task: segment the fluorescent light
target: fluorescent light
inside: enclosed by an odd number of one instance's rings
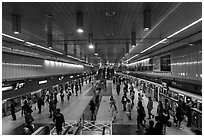
[[[73,76],[70,76],[70,78],[73,78]]]
[[[128,61],[137,56],[139,55],[137,54],[133,56],[127,60],[125,61]]]
[[[98,54],[99,53],[95,53],[93,54],[97,56]]]
[[[39,81],[39,84],[43,84],[47,83],[47,80],[42,80],[44,81]]]
[[[93,44],[90,44],[89,47],[91,49],[95,48],[94,47]]]
[[[161,43],[166,42],[166,40],[167,40],[172,37],[187,29],[192,26],[200,22],[201,20],[202,22],[202,18],[201,18],[197,20],[183,28],[172,34],[166,38],[165,38],[158,42],[146,49],[140,52],[143,53],[152,48],[156,46]],[[136,56],[136,55],[127,60],[128,61]]]
[[[163,42],[167,40],[166,38],[164,39],[163,39],[155,44],[146,49],[141,52],[142,53],[143,53],[152,48]]]
[[[24,40],[11,36],[6,34],[2,33],[3,36],[14,39],[19,41],[24,42]]]
[[[178,34],[183,31],[196,24],[200,22],[201,20],[202,22],[202,18],[201,18],[197,20],[185,27],[176,32],[166,38],[170,38]]]
[[[148,28],[144,28],[144,31],[148,31],[150,29]]]
[[[2,87],[2,91],[6,91],[11,90],[14,88],[11,86],[7,87]]]
[[[19,34],[19,32],[14,32],[14,34]]]
[[[83,29],[79,28],[77,30],[78,33],[83,33]]]

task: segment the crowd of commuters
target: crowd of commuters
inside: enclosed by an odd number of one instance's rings
[[[145,134],[160,135],[165,134],[166,130],[166,126],[170,127],[173,122],[178,128],[181,128],[181,124],[185,117],[187,118],[187,127],[191,125],[192,114],[191,109],[193,107],[193,103],[191,100],[187,100],[186,102],[181,98],[177,104],[176,102],[176,108],[174,112],[173,119],[173,121],[170,120],[171,116],[170,115],[170,111],[172,111],[172,107],[169,102],[167,98],[163,101],[165,102],[159,101],[158,103],[156,115],[153,115],[152,112],[154,104],[152,97],[148,97],[148,102],[146,108],[143,104],[143,96],[144,94],[139,90],[138,97],[136,101],[134,101],[135,99],[135,92],[133,86],[132,80],[122,76],[117,75],[113,80],[115,85],[116,83],[116,91],[119,96],[121,91],[121,86],[119,85],[123,85],[123,94],[121,100],[121,104],[122,102],[123,109],[127,114],[128,119],[131,120],[131,115],[137,115],[137,132],[139,132],[141,128],[146,130]],[[131,113],[134,106],[136,107],[136,114]],[[150,122],[146,122],[146,116],[149,121]],[[130,94],[129,99],[127,95],[127,94],[129,93]],[[137,105],[134,105],[134,102],[137,102]],[[137,89],[140,89],[140,88],[136,86]],[[145,109],[147,110],[147,115],[145,110]]]
[[[64,103],[65,99],[64,99],[66,96],[67,101],[70,101],[70,97],[74,94],[75,91],[75,95],[78,96],[79,92],[81,95],[82,91],[81,92],[84,80],[83,79],[80,79],[73,81],[71,83],[65,84],[64,88],[61,84],[58,88],[54,87],[52,92],[48,91],[48,90],[41,93],[41,95],[40,95],[36,93],[32,96],[22,96],[21,101],[21,115],[24,116],[25,120],[24,134],[32,134],[30,133],[34,132],[34,125],[33,123],[34,119],[32,115],[33,111],[38,111],[38,114],[41,114],[42,107],[45,106],[49,108],[49,118],[53,118],[53,122],[55,122],[57,133],[57,134],[61,134],[61,128],[62,124],[58,124],[63,122],[59,122],[59,121],[63,121],[64,122],[63,118],[58,118],[64,116],[60,113],[60,109],[58,108],[57,107],[58,99],[58,95],[60,96],[61,102],[62,103]],[[13,100],[15,99],[10,99],[10,108],[12,119],[14,122],[16,119],[16,111],[17,103]],[[88,80],[85,80],[86,84],[89,79],[89,84],[91,81],[91,77],[89,77]]]

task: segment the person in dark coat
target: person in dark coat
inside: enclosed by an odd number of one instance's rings
[[[72,81],[71,86],[71,90],[73,94],[74,92],[74,83]]]
[[[92,99],[89,104],[90,106],[91,116],[91,120],[92,122],[95,118],[95,115],[96,105]]]
[[[124,94],[122,98],[121,102],[123,105],[123,111],[126,111],[127,98],[126,94]]]
[[[38,113],[41,114],[41,106],[43,105],[42,98],[43,97],[38,97],[37,100],[37,104],[39,111]]]
[[[156,123],[154,129],[155,136],[156,135],[162,135],[163,128],[163,124],[160,120],[160,117],[158,116],[155,117]]]
[[[26,126],[30,131],[32,134],[34,131],[32,124],[32,121],[33,123],[34,119],[31,114],[31,112],[27,111],[25,114],[25,122]]]
[[[154,128],[154,121],[150,120],[149,123],[149,127],[147,128],[146,129],[145,135],[154,135],[155,134],[154,131],[155,131]]]
[[[116,88],[117,93],[119,96],[120,92],[120,85],[121,84],[117,83]]]
[[[181,128],[180,125],[181,127],[181,122],[183,121],[184,117],[184,111],[181,105],[180,103],[176,109],[176,112],[177,124],[178,127]]]
[[[139,103],[138,101],[138,106],[137,111],[138,115],[137,116],[137,123],[138,131],[140,129],[140,125],[142,125],[144,128],[145,124],[144,125],[145,121],[145,116],[146,116],[144,108],[141,101]]]
[[[191,126],[192,118],[192,102],[190,101],[188,101],[186,107],[186,116],[188,119],[187,123],[187,127],[190,127]]]
[[[78,83],[76,81],[75,86],[75,91],[77,97],[78,95],[78,91],[79,87],[78,89]]]
[[[56,110],[56,113],[53,118],[53,122],[55,123],[57,134],[60,135],[62,131],[62,129],[63,123],[65,125],[64,115],[61,113],[60,114],[60,110],[58,107]]]
[[[54,103],[53,97],[51,95],[49,103],[49,111],[50,115],[49,118],[52,118],[53,115],[56,107]]]
[[[10,101],[11,104],[10,105],[11,111],[11,115],[13,119],[13,121],[16,120],[16,116],[15,111],[16,103],[12,98]]]

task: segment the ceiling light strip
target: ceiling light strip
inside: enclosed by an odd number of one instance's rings
[[[170,38],[171,38],[176,35],[187,29],[192,26],[200,22],[201,20],[202,22],[202,18],[201,18],[197,20],[187,26],[172,34],[166,38],[165,38],[158,42],[146,49],[140,52],[143,53],[147,51],[161,43],[165,41]],[[125,61],[128,61],[135,57],[136,57],[137,53],[136,55],[132,57]]]
[[[4,36],[18,41],[25,42],[24,40],[11,36],[6,34],[2,33],[2,36]]]

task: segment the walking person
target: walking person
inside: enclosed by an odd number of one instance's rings
[[[147,107],[149,118],[147,119],[151,119],[151,115],[154,119],[154,116],[151,112],[153,108],[153,102],[151,97],[150,96],[148,102]]]
[[[156,135],[162,135],[163,134],[162,130],[163,132],[163,123],[161,121],[159,116],[157,116],[155,117],[156,123],[154,129],[155,136]]]
[[[82,86],[80,82],[79,83],[79,87],[80,95],[82,92]]]
[[[56,130],[58,135],[62,134],[62,129],[63,123],[65,127],[65,123],[64,116],[61,112],[60,114],[60,110],[58,107],[56,110],[56,113],[53,118],[53,122],[55,123]]]
[[[11,103],[10,106],[11,114],[13,122],[14,121],[16,120],[15,108],[17,104],[16,103],[13,98],[12,100],[11,98],[10,103]]]
[[[95,115],[96,105],[92,99],[89,104],[90,105],[91,117],[91,121],[95,120],[96,115],[95,117]]]
[[[115,101],[112,95],[110,98],[110,107],[111,117],[113,117],[112,122],[113,124],[115,121],[116,117],[116,113],[118,113],[118,112]]]

